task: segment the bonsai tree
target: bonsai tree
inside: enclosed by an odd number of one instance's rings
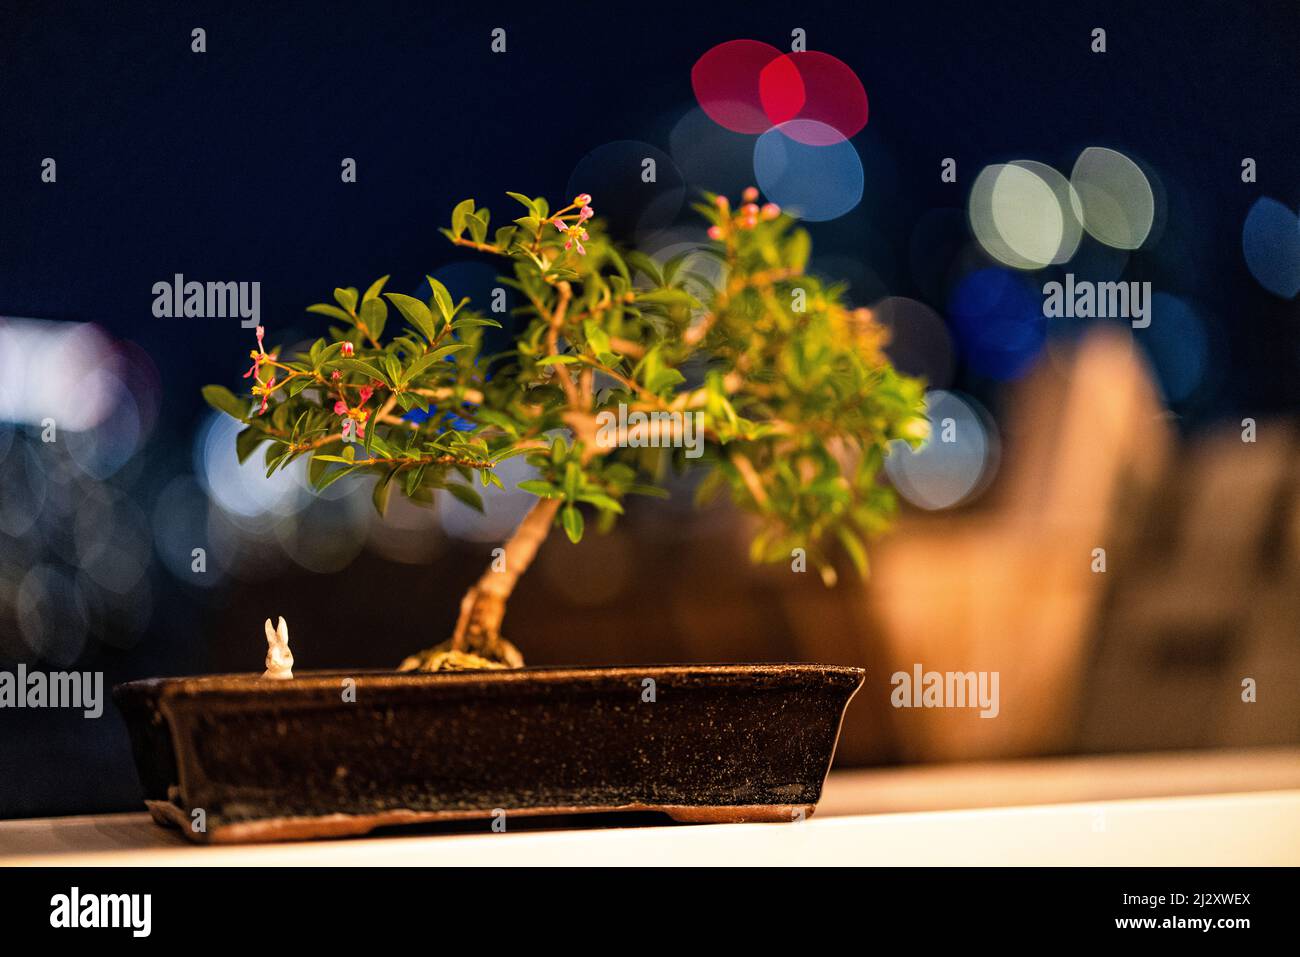
[[[373,501],[382,514],[393,493],[428,504],[439,490],[481,511],[476,484],[503,486],[495,466],[521,454],[537,473],[518,486],[537,499],[489,568],[464,596],[451,638],[404,661],[401,668],[430,670],[522,666],[521,653],[500,634],[508,598],[555,524],[576,544],[591,520],[603,531],[618,518],[629,495],[661,495],[666,469],[702,468],[697,497],[703,501],[724,492],[758,520],[750,552],[755,561],[807,560],[833,585],[837,548],[865,575],[866,541],[886,527],[896,502],[879,475],[890,442],[901,439],[915,446],[928,435],[921,382],[896,373],[882,351],[888,335],[867,310],[845,308],[841,286],[826,285],[805,272],[810,236],[772,203],[760,207],[752,187],[736,209],[726,197],[709,195],[696,208],[710,225],[699,252],[660,263],[643,254],[621,250],[604,236],[587,194],[553,211],[545,199],[510,193],[523,215],[490,232],[490,211],[467,199],[454,208],[445,236],[454,244],[501,260],[504,282],[518,292],[509,348],[492,354],[485,344],[486,330],[503,324],[430,277],[428,300],[385,291],[386,276],[366,288],[335,288],[334,301],[307,308],[336,322],[303,353],[287,356],[267,346],[260,326],[248,371],[253,404],[214,384],[203,391],[209,403],[245,424],[235,444],[242,462],[264,444],[267,476],[305,456],[316,489],[361,472],[374,475]]]

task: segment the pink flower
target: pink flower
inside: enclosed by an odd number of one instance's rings
[[[272,377],[267,383],[262,392],[262,400],[259,409],[259,415],[264,413],[268,406],[269,396],[275,383],[275,377]]]
[[[340,399],[334,405],[333,410],[335,415],[343,415],[347,413],[348,409],[346,402]]]
[[[557,230],[563,233],[567,231],[567,227],[560,219],[556,218],[551,221]]]
[[[580,206],[589,206],[592,201],[591,194],[583,193],[574,198],[573,205]]]
[[[779,206],[774,203],[766,203],[761,210],[761,215],[764,220],[772,220],[779,216],[781,211]]]
[[[742,197],[745,202],[752,203],[758,198],[759,193],[756,187],[750,186],[743,191]]]
[[[725,211],[729,209],[730,205],[727,197],[723,195],[719,195],[715,197],[715,203],[719,209]]]
[[[341,374],[337,369],[331,373],[331,381],[339,381],[341,378]]]
[[[357,433],[357,424],[353,419],[349,418],[342,423],[341,437],[344,442],[353,442]]]
[[[373,394],[373,389],[367,385],[360,390],[360,403],[363,404],[369,400]]]
[[[579,222],[582,222],[592,218],[594,215],[594,211],[590,205],[584,205],[580,211],[580,215]]]
[[[265,359],[266,355],[263,345],[265,330],[263,326],[258,325],[255,331],[258,347],[256,351],[250,351],[250,357],[254,360],[252,366],[243,376],[243,378],[254,378],[260,381],[260,366]]]
[[[724,234],[720,226],[716,225],[709,227],[707,233],[710,239],[717,241],[722,239]]]
[[[342,346],[341,354],[346,357],[350,357],[354,355],[354,347],[352,343],[348,341],[345,341]]]
[[[581,220],[570,227],[561,230],[567,235],[567,240],[563,246],[566,251],[572,249],[576,246],[577,251],[579,255],[585,255],[586,251],[582,243],[585,240],[589,239],[589,235],[587,231],[581,227]]]

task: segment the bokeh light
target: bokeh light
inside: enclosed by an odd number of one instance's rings
[[[669,153],[694,193],[705,190],[734,197],[753,182],[753,136],[736,133],[716,123],[701,109],[692,108],[674,125],[669,135]]]
[[[1005,269],[993,267],[975,271],[962,278],[955,287],[949,305],[949,315],[965,362],[978,374],[1001,380],[1016,379],[1026,372],[1042,348],[1046,335],[1046,322],[1039,293],[1020,276]]]
[[[1276,200],[1262,196],[1252,205],[1243,224],[1242,247],[1248,268],[1260,285],[1275,295],[1287,299],[1295,297],[1300,290],[1300,216]]]
[[[360,553],[365,544],[369,524],[368,515],[374,511],[369,495],[356,494],[364,487],[368,492],[375,480],[358,476],[335,482],[326,492],[334,491],[335,487],[352,481],[355,487],[333,498],[324,495],[310,497],[304,510],[277,518],[272,525],[274,537],[289,557],[302,568],[315,574],[328,574],[340,571],[349,566]]]
[[[53,419],[59,430],[77,432],[95,428],[113,411],[116,394],[115,357],[111,341],[96,327],[89,324],[0,318],[0,420],[38,426],[46,419]]]
[[[190,473],[173,477],[165,486],[154,504],[152,522],[154,548],[165,569],[181,582],[207,588],[219,584],[224,578],[222,558],[210,548],[207,533],[208,499],[198,481]],[[195,572],[195,548],[203,548],[203,573]]]
[[[1147,177],[1136,163],[1116,150],[1100,147],[1089,147],[1079,155],[1069,179],[1078,199],[1077,215],[1087,232],[1102,243],[1121,249],[1136,249],[1142,246],[1150,234],[1155,218],[1155,197]]]
[[[537,499],[530,493],[517,489],[521,481],[536,477],[536,470],[525,462],[524,457],[519,456],[500,461],[495,470],[506,488],[484,487],[476,483],[475,488],[483,500],[484,512],[480,513],[446,494],[437,495],[437,505],[443,529],[450,537],[471,542],[500,542],[507,539]]]
[[[80,656],[86,645],[87,627],[85,603],[74,572],[53,565],[43,564],[30,569],[19,586],[15,605],[21,639],[34,657],[59,665],[70,665]]]
[[[421,565],[430,563],[445,549],[446,544],[436,509],[410,500],[405,495],[391,494],[383,518],[372,511],[367,546],[370,551],[392,562]]]
[[[783,54],[766,65],[760,75],[760,96],[763,109],[770,123],[779,127],[784,134],[804,144],[815,146],[830,146],[855,135],[866,125],[868,117],[868,98],[860,80],[852,69],[836,57],[818,50]],[[790,121],[816,121],[810,123]]]
[[[1069,184],[1061,174],[1044,164],[1019,159],[1011,163],[991,165],[982,170],[972,187],[969,203],[969,216],[972,232],[988,254],[1003,264],[1022,270],[1035,270],[1070,259],[1078,247],[1082,231],[1074,212],[1077,201]]]
[[[760,89],[760,77],[767,66],[782,56],[781,51],[766,43],[745,38],[722,43],[709,50],[696,61],[691,72],[692,89],[701,108],[716,123],[736,133],[762,134],[773,125],[765,112]],[[797,71],[793,80],[798,81]]]
[[[1207,326],[1198,309],[1186,300],[1167,293],[1157,292],[1151,297],[1151,325],[1137,332],[1137,339],[1146,349],[1156,370],[1162,390],[1170,403],[1188,400],[1203,384],[1209,366],[1210,356]]]
[[[839,134],[816,120],[795,120],[766,132],[755,142],[753,162],[756,182],[767,198],[803,219],[814,222],[836,219],[852,210],[863,199],[864,175],[861,160],[852,144],[842,138],[831,145],[810,146],[803,139]],[[795,132],[787,127],[800,127]]]
[[[931,435],[919,449],[914,451],[904,442],[894,442],[885,461],[886,473],[901,497],[912,504],[927,510],[946,509],[969,500],[988,484],[996,469],[999,447],[992,421],[973,399],[942,390],[931,390],[926,393],[926,410],[931,422]]]
[[[904,297],[888,297],[871,306],[875,320],[890,331],[890,340],[886,350],[895,367],[905,374],[922,377],[930,387],[943,388],[950,384],[954,373],[955,361],[952,338],[942,318],[932,309],[923,303]]]
[[[236,454],[235,439],[242,426],[235,420],[221,413],[213,412],[199,432],[195,446],[196,472],[213,502],[234,519],[255,520],[267,514],[289,515],[306,506],[310,493],[306,491],[304,477],[294,473],[305,472],[306,460],[299,460],[267,477],[261,449],[240,464]],[[245,523],[255,526],[261,523]]]
[[[708,302],[714,294],[724,288],[727,272],[727,264],[713,252],[711,245],[700,242],[698,229],[668,230],[657,234],[640,247],[640,251],[646,254],[662,267],[674,260],[680,260],[675,277],[684,283],[684,288],[702,302]]]

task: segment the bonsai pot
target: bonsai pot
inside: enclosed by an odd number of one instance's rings
[[[230,843],[356,835],[383,826],[475,818],[581,812],[660,811],[680,822],[790,821],[811,814],[821,795],[846,706],[863,681],[862,668],[799,664],[497,669],[467,672],[305,672],[286,682],[240,675],[143,680],[116,687],[114,695],[128,725],[146,802],[155,820],[199,842]]]

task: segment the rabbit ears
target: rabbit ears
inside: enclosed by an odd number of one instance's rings
[[[265,631],[267,640],[269,645],[282,645],[287,647],[289,640],[287,623],[282,615],[278,620],[278,626],[273,628],[271,619],[266,619],[265,624]]]

